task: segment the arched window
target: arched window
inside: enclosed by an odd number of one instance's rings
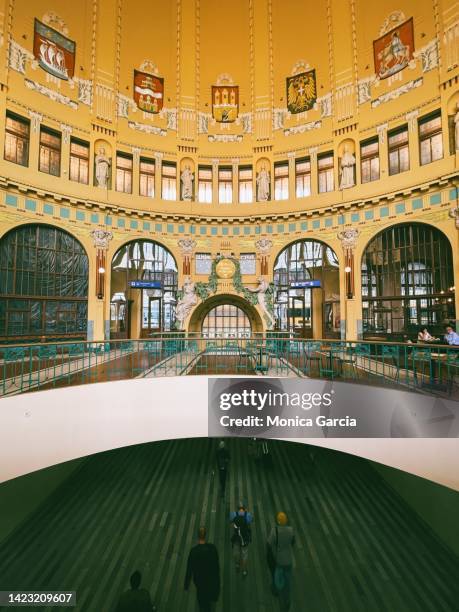
[[[178,272],[176,262],[171,252],[157,242],[145,240],[137,240],[123,246],[113,255],[111,270],[111,338],[147,337],[156,332],[171,331],[175,323],[175,308],[177,300],[177,280]]]
[[[43,336],[56,338],[63,337],[85,338],[87,329],[88,265],[88,258],[81,244],[67,232],[54,227],[36,224],[31,224],[14,229],[6,234],[0,241],[0,339],[32,339]]]
[[[206,338],[249,338],[251,335],[251,324],[247,315],[242,309],[235,305],[231,304],[220,304],[209,311],[202,323],[202,335]]]
[[[274,304],[274,311],[277,329],[290,332],[301,337],[312,337],[314,328],[316,337],[336,337],[340,331],[338,258],[331,248],[319,241],[311,240],[301,240],[289,245],[278,255],[274,267],[274,283],[275,287]]]
[[[455,319],[452,254],[450,243],[442,232],[431,226],[413,223],[396,225],[387,229],[375,236],[366,247],[362,259],[363,330],[367,337],[391,337],[395,340],[402,339],[404,335],[414,338],[421,327],[428,327],[430,332],[436,335],[441,335],[443,326],[451,319]]]

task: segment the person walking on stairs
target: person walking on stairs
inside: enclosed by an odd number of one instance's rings
[[[252,538],[251,533],[251,525],[253,521],[253,517],[251,513],[247,511],[244,502],[240,502],[238,506],[238,510],[230,513],[230,520],[232,531],[231,542],[236,571],[242,570],[242,575],[247,577],[247,567],[249,546]]]
[[[220,593],[220,572],[218,552],[215,545],[206,541],[206,527],[200,527],[198,533],[198,544],[193,547],[190,552],[188,558],[184,587],[187,592],[192,578],[196,588],[198,605],[200,612],[213,612]]]

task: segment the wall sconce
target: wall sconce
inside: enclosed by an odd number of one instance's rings
[[[96,260],[96,270],[97,268],[96,276],[96,292],[97,298],[101,300],[104,299],[105,279],[105,274],[106,270],[105,265],[105,251],[102,249],[97,249]]]

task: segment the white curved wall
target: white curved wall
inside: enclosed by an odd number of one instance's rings
[[[0,405],[0,482],[65,461],[115,448],[158,440],[208,436],[207,405],[208,376],[133,380],[95,384],[31,393],[2,399]],[[300,438],[291,441],[319,445],[361,456],[421,476],[459,491],[459,439],[376,439],[336,439]]]

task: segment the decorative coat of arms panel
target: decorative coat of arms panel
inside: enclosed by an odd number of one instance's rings
[[[138,107],[143,111],[151,113],[159,113],[163,107],[164,91],[164,79],[147,73],[136,70],[134,70],[134,100]]]
[[[373,42],[374,52],[375,73],[381,79],[387,78],[405,68],[413,58],[414,44],[413,18],[410,19],[397,26]]]
[[[66,80],[71,79],[74,75],[76,43],[52,28],[35,19],[34,32],[34,43],[33,48],[34,56],[37,60],[41,68],[56,77]]]
[[[212,86],[212,105],[213,117],[217,122],[226,123],[234,122],[238,118],[239,100],[239,87],[232,85],[220,85],[218,86]]]
[[[292,76],[286,78],[287,99],[287,107],[289,112],[293,114],[304,112],[312,108],[316,102],[317,97],[315,69]]]

